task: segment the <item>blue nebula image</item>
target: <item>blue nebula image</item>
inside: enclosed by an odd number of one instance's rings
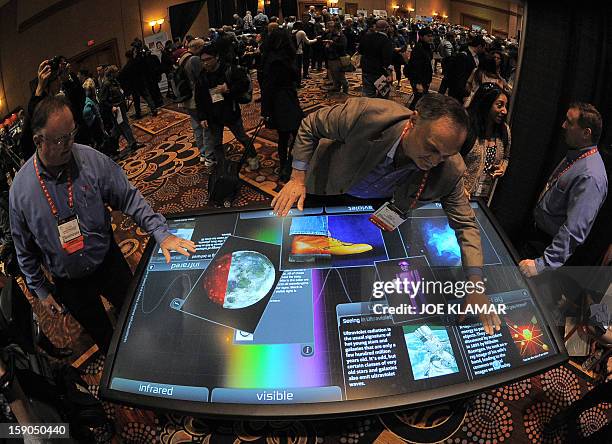
[[[454,232],[450,227],[447,221],[442,219],[438,221],[432,220],[427,220],[423,222],[422,227],[424,239],[433,264],[439,266],[461,266],[461,254],[459,245]]]

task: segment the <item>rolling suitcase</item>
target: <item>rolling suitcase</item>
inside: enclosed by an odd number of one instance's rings
[[[238,192],[240,184],[239,174],[243,164],[246,159],[247,149],[238,161],[233,161],[226,158],[221,145],[217,151],[216,156],[218,160],[214,170],[209,177],[208,185],[209,201],[217,206],[230,207]],[[250,142],[252,147],[255,140],[264,123],[263,119],[256,128]]]

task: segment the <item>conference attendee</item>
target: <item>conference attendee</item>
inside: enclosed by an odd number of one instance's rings
[[[90,135],[87,127],[83,120],[82,112],[85,104],[85,94],[81,84],[72,71],[64,56],[56,56],[49,60],[45,60],[40,63],[37,73],[38,80],[36,89],[29,100],[26,110],[22,135],[20,141],[20,146],[24,158],[28,158],[36,151],[30,122],[35,108],[45,97],[63,95],[70,101],[77,127],[77,133],[74,139],[79,143],[91,143]]]
[[[327,23],[326,29],[329,31],[324,41],[325,49],[325,53],[328,63],[328,69],[333,84],[329,92],[341,92],[348,95],[349,85],[341,63],[340,58],[346,56],[346,38],[335,22],[331,21]]]
[[[474,70],[479,66],[480,60],[480,56],[485,53],[486,44],[481,36],[475,36],[469,43],[466,51],[460,51],[452,59],[451,66],[448,67],[448,95],[463,103],[464,98],[470,94],[466,89],[466,84],[468,79]]]
[[[293,150],[293,170],[289,181],[272,201],[273,212],[284,217],[296,202],[299,210],[303,210],[307,193],[328,203],[341,204],[387,200],[392,198],[394,206],[402,213],[407,213],[423,202],[440,200],[460,245],[463,265],[471,280],[479,281],[482,274],[483,258],[479,229],[473,210],[464,192],[463,176],[465,167],[459,151],[467,136],[469,118],[465,109],[455,100],[439,94],[430,94],[423,97],[414,112],[388,100],[360,98],[348,99],[346,103],[320,109],[306,116],[301,124]],[[496,314],[482,316],[486,331],[491,334],[495,328],[499,329],[500,321]],[[474,293],[467,297],[466,303],[488,304],[488,298],[484,294]]]
[[[255,29],[253,22],[253,17],[251,11],[246,11],[246,13],[243,19],[243,30],[248,33],[253,32]]]
[[[492,83],[496,84],[509,96],[511,93],[511,89],[503,78],[499,75],[494,56],[491,54],[486,54],[482,59],[479,65],[470,76],[466,84],[466,91],[469,95],[465,100],[465,107],[469,106],[472,98],[480,86],[485,83]]]
[[[39,298],[44,307],[56,313],[65,313],[64,306],[90,335],[103,353],[107,353],[112,334],[112,328],[99,295],[106,298],[119,310],[132,277],[130,269],[113,236],[108,206],[134,218],[137,224],[159,243],[166,260],[170,262],[170,249],[189,256],[188,251],[195,252],[195,243],[170,234],[164,216],[154,212],[137,189],[132,186],[120,167],[109,158],[90,147],[74,143],[76,128],[68,100],[62,97],[48,97],[37,105],[31,122],[37,151],[17,173],[10,191],[10,225],[19,265],[30,291]],[[42,266],[53,279],[53,286],[47,278]]]
[[[318,42],[318,39],[309,39],[305,31],[303,22],[296,22],[293,27],[292,36],[296,49],[296,64],[298,72],[298,84],[301,84],[301,78],[309,79],[308,66],[310,60],[305,58],[305,54],[309,54],[310,50],[309,46]]]
[[[190,41],[188,49],[178,60],[177,65],[186,73],[190,88],[191,96],[181,102],[181,105],[190,116],[190,123],[194,134],[196,145],[200,153],[200,161],[207,163],[207,159],[204,151],[211,148],[209,142],[206,137],[208,133],[202,124],[198,114],[195,95],[196,86],[203,68],[200,56],[206,43],[201,38],[197,38]]]
[[[127,94],[132,96],[134,104],[135,112],[134,119],[142,119],[141,98],[145,100],[150,110],[152,116],[157,116],[157,107],[149,89],[149,74],[144,54],[140,54],[142,49],[133,48],[125,52],[127,63],[116,76],[122,87]]]
[[[295,67],[296,52],[293,47],[288,33],[281,29],[277,29],[272,31],[268,39],[268,55],[266,59],[266,64],[263,68],[262,101],[262,116],[267,119],[267,127],[278,130],[278,152],[280,164],[279,179],[285,183],[291,175],[291,165],[292,159],[289,149],[289,142],[290,138],[294,141],[297,135],[297,131],[304,115],[299,103],[296,86],[299,76],[298,71]],[[298,21],[295,25],[302,24]]]
[[[416,105],[423,95],[428,94],[433,75],[432,64],[433,52],[432,48],[433,32],[430,28],[424,28],[418,31],[419,39],[411,53],[410,59],[405,68],[405,73],[409,80],[413,91],[413,98],[411,102],[408,106],[409,109],[414,110]]]
[[[441,40],[440,44],[437,50],[441,58],[441,62],[443,78],[440,84],[438,92],[442,94],[446,93],[448,89],[448,79],[447,66],[452,57],[456,52],[456,47],[455,34],[452,30],[446,33],[445,38]]]
[[[591,104],[577,102],[570,105],[562,126],[566,144],[569,148],[566,154],[550,176],[541,192],[533,214],[534,224],[521,253],[528,258],[522,260],[519,264],[521,272],[528,277],[536,276],[544,271],[559,268],[569,259],[576,247],[582,244],[586,239],[601,207],[606,198],[608,189],[608,179],[603,161],[597,147],[602,130],[602,118],[597,109]]]
[[[234,31],[242,32],[244,29],[244,21],[238,14],[234,14],[233,16],[234,24],[233,22],[233,27]]]
[[[404,59],[404,55],[407,49],[407,42],[402,34],[398,32],[396,26],[389,26],[389,37],[392,43],[393,49],[392,62],[394,69],[396,78],[395,79],[397,83],[397,88],[400,88],[401,84],[402,71],[402,67],[405,63]]]
[[[347,53],[352,56],[357,52],[357,47],[359,42],[360,34],[354,26],[354,21],[350,18],[346,18],[344,21],[343,28],[342,32],[343,32],[347,40]]]
[[[104,80],[100,89],[99,99],[101,107],[106,113],[111,115],[111,137],[118,141],[121,134],[125,138],[128,145],[126,153],[132,152],[145,145],[137,142],[130,127],[127,112],[127,105],[117,77],[119,71],[116,65],[111,65],[106,68]],[[113,154],[118,154],[118,145],[114,143],[116,148],[112,150]]]
[[[198,117],[202,126],[207,126],[208,142],[205,153],[205,166],[212,166],[218,161],[217,156],[223,155],[222,150],[224,128],[227,127],[242,145],[247,153],[247,169],[253,171],[259,169],[259,163],[255,149],[244,129],[239,98],[249,92],[250,81],[245,70],[220,58],[220,55],[215,45],[206,45],[201,52],[201,60],[203,69],[198,79],[194,96],[196,101]]]
[[[254,17],[253,22],[254,27],[257,33],[260,34],[263,32],[270,21],[267,15],[265,14],[264,14],[263,10],[258,10],[258,14]]]
[[[468,198],[475,197],[480,197],[487,201],[492,193],[495,180],[505,174],[509,162],[511,143],[511,132],[506,120],[507,113],[508,97],[500,87],[493,83],[486,83],[480,86],[467,110],[470,117],[470,136],[468,140],[475,139],[473,145],[467,147],[468,152],[462,153],[466,166],[464,177],[465,188]]]
[[[92,78],[88,78],[83,82],[83,87],[86,97],[83,113],[83,120],[88,127],[91,135],[92,146],[102,152],[105,139],[105,134],[103,121],[96,93],[96,88],[94,80]]]
[[[388,83],[392,83],[393,78],[389,68],[392,64],[393,50],[393,45],[387,34],[388,24],[385,20],[378,20],[375,25],[374,32],[367,33],[361,39],[358,50],[361,55],[362,81],[363,96],[373,98],[377,97],[388,98],[388,92],[381,95],[374,84],[381,76],[385,76]]]

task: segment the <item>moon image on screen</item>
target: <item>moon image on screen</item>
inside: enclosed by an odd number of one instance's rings
[[[240,309],[248,307],[258,302],[265,297],[275,283],[275,270],[271,261],[263,254],[253,251],[237,251],[230,254],[224,255],[216,260],[213,272],[209,274],[203,283],[210,300],[228,309]]]
[[[263,299],[273,286],[275,279],[275,272],[274,267],[270,260],[262,254],[254,251],[240,251],[232,253],[232,259],[228,277],[226,295],[223,307],[230,309],[241,309],[252,305]]]

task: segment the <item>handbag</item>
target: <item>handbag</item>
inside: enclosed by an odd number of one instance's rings
[[[353,64],[350,56],[348,55],[343,55],[345,56],[340,56],[339,60],[340,62],[340,70],[343,72],[352,72],[356,71],[356,67]]]

